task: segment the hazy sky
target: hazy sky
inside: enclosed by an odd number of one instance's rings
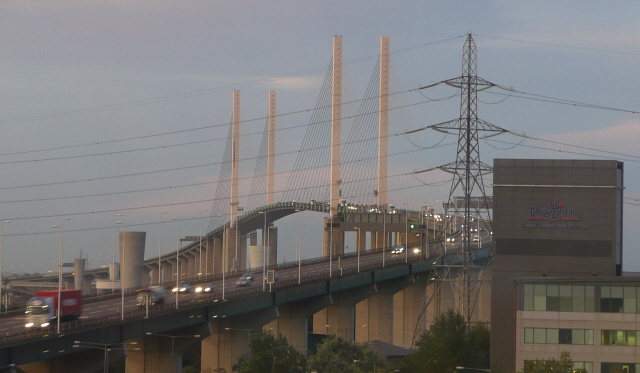
[[[147,258],[176,249],[177,224],[163,224],[160,242],[159,219],[181,218],[180,235],[199,235],[200,211],[211,207],[231,114],[231,90],[241,89],[243,130],[247,133],[263,129],[268,90],[278,91],[278,114],[301,112],[278,119],[279,129],[307,124],[331,59],[332,36],[343,35],[346,84],[355,99],[361,98],[376,64],[380,36],[390,36],[395,87],[400,87],[408,104],[421,102],[408,110],[411,120],[401,124],[418,128],[458,117],[458,98],[436,103],[426,100],[447,97],[456,92],[445,87],[416,92],[414,88],[460,75],[464,36],[472,32],[478,49],[478,75],[487,80],[522,92],[544,96],[533,100],[487,93],[480,95],[479,117],[495,125],[533,137],[576,145],[580,148],[528,140],[516,148],[521,139],[507,135],[495,139],[504,143],[481,143],[483,161],[492,165],[492,158],[579,158],[618,159],[625,162],[625,270],[640,270],[640,234],[635,226],[640,214],[640,155],[637,144],[640,132],[639,110],[640,4],[627,1],[547,1],[525,2],[499,1],[225,1],[203,0],[176,1],[6,0],[0,2],[0,219],[5,220],[3,268],[7,272],[42,272],[57,267],[59,232],[54,228],[66,215],[64,242],[66,262],[83,252],[92,268],[110,263],[113,246],[115,214],[129,230],[147,231]],[[420,153],[410,161],[413,169],[434,167],[455,159],[455,138],[448,138],[437,148]],[[321,216],[304,213],[301,222],[305,231],[304,257],[320,256]],[[277,223],[281,231],[279,260],[295,258],[296,216]],[[449,190],[448,183],[402,203],[437,205]],[[277,149],[298,149],[303,133],[294,131],[278,139]],[[420,135],[420,146],[429,147],[441,141],[441,135]],[[569,100],[603,107],[597,108],[558,104],[557,100]],[[277,171],[286,173],[289,160],[281,158]],[[255,156],[255,149],[245,145],[246,157]],[[433,175],[431,181],[446,180],[445,175]]]

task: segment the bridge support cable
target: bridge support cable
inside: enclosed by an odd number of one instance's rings
[[[477,92],[497,85],[478,77],[476,46],[471,34],[468,35],[463,48],[462,76],[443,81],[443,83],[460,89],[460,118],[427,127],[437,131],[458,136],[457,156],[455,161],[436,168],[453,175],[448,200],[444,207],[445,228],[438,239],[440,243],[438,250],[439,258],[442,262],[442,270],[435,271],[434,281],[450,281],[455,293],[456,311],[463,315],[467,323],[471,323],[474,316],[479,291],[482,281],[482,269],[487,263],[489,257],[477,267],[475,260],[475,252],[481,244],[480,239],[473,236],[480,236],[481,229],[491,232],[491,201],[486,194],[483,175],[492,172],[492,168],[480,160],[479,138],[500,134],[508,131],[479,119],[477,115]],[[458,252],[459,263],[452,264],[443,261],[446,252]],[[447,243],[447,236],[452,239],[451,234],[455,235],[455,243]],[[430,301],[425,297],[425,309]]]
[[[208,227],[208,231],[210,232],[223,225],[228,221],[228,209],[230,201],[231,177],[232,139],[232,127],[230,122],[224,154],[222,163],[221,164],[216,185],[214,200],[212,204],[211,213]]]
[[[269,123],[267,119],[265,122],[265,127],[257,157],[253,175],[251,182],[250,192],[247,198],[246,210],[250,211],[265,205],[269,204],[266,197],[267,195],[267,175],[268,159],[267,155],[268,143],[268,129]]]
[[[282,197],[282,201],[308,201],[312,199],[323,201],[329,201],[329,190],[326,185],[330,174],[326,167],[330,162],[330,154],[325,150],[330,146],[331,134],[331,84],[332,70],[331,65],[328,69],[318,98],[296,159]]]
[[[372,75],[370,81],[353,122],[342,150],[343,167],[342,197],[350,203],[364,205],[371,204],[374,199],[374,190],[377,189],[376,182],[377,175],[376,168],[378,130],[376,125],[378,121],[378,96],[379,74],[377,74],[378,66],[376,66],[376,70]]]

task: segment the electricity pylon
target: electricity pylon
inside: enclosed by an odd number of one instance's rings
[[[476,47],[472,35],[468,34],[463,49],[462,76],[426,86],[420,89],[430,88],[439,84],[444,84],[460,89],[460,114],[459,118],[426,127],[440,132],[458,135],[457,160],[435,168],[453,174],[448,200],[444,207],[444,229],[440,232],[441,244],[438,251],[438,257],[434,262],[434,275],[431,279],[435,281],[434,294],[425,296],[423,307],[423,317],[425,317],[429,304],[437,297],[436,293],[444,283],[450,283],[455,295],[455,308],[469,324],[474,313],[481,283],[481,268],[488,263],[475,264],[475,252],[481,245],[481,240],[474,243],[472,237],[480,234],[481,227],[491,232],[491,217],[492,199],[487,197],[482,175],[492,172],[492,167],[480,160],[479,139],[498,135],[509,131],[477,118],[477,92],[494,87],[505,88],[478,77]],[[455,235],[455,244],[445,242],[450,235]]]

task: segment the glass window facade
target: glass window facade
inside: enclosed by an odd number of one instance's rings
[[[572,371],[574,373],[593,373],[593,362],[579,362],[575,361],[573,362]],[[524,362],[526,367],[527,364],[532,364],[536,362],[532,360],[525,360]],[[539,361],[546,364],[551,363],[548,361]],[[613,372],[606,372],[609,373],[615,373]],[[636,373],[634,372],[629,372],[632,373]]]
[[[640,288],[636,287],[608,286],[601,286],[600,307],[600,312],[623,313],[638,313],[640,310]]]
[[[525,343],[561,344],[569,344],[590,345],[594,344],[594,331],[590,329],[565,329],[543,328],[525,328],[524,332]]]
[[[533,284],[524,284],[524,310],[545,311],[576,312],[595,312],[595,286],[569,285]]]
[[[603,362],[601,365],[601,373],[633,373],[640,372],[640,364],[630,363]]]
[[[634,346],[637,346],[637,338],[638,332],[634,330],[601,330],[601,344],[604,345]]]

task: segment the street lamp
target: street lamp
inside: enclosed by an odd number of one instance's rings
[[[359,244],[361,228],[359,227],[355,227],[353,228],[357,229],[356,238],[356,242],[357,260],[357,272],[360,272],[360,246]]]
[[[3,302],[2,293],[2,289],[4,285],[3,281],[2,272],[2,265],[3,247],[4,225],[4,224],[8,224],[11,222],[8,220],[2,222],[0,229],[0,315],[2,312],[2,306]],[[7,306],[8,308],[8,303]]]
[[[174,349],[175,339],[178,338],[200,338],[200,335],[179,335],[175,336],[169,335],[159,334],[148,332],[146,332],[146,335],[152,336],[151,335],[169,338],[171,338],[171,350],[172,368],[172,372],[175,371],[175,367],[177,363],[174,358]]]
[[[298,264],[298,283],[301,284],[301,249],[300,242],[301,218],[300,209],[295,210],[298,214],[298,227],[296,237],[296,253]]]
[[[180,288],[179,284],[180,272],[179,260],[180,238],[180,223],[179,218],[175,217],[171,217],[171,221],[172,220],[177,222],[177,235],[176,258],[176,289],[177,289],[176,293],[176,297],[175,301],[176,309],[178,309],[179,305],[179,298]]]
[[[199,262],[199,276],[202,276],[202,238],[203,240],[202,233],[202,224],[203,212],[208,211],[208,209],[201,209],[200,214],[201,212],[200,221],[200,243]],[[206,273],[206,265],[205,267],[205,275]]]
[[[106,373],[108,372],[108,354],[111,350],[116,349],[122,349],[126,350],[126,345],[125,343],[119,343],[103,344],[99,343],[78,341],[74,341],[73,348],[90,348],[103,350],[104,352],[103,372]],[[125,346],[125,347],[108,347],[115,345],[121,345]],[[137,344],[137,342],[133,342],[130,344]],[[136,350],[140,350],[140,348],[133,348]]]
[[[168,213],[167,212],[167,211],[163,211],[160,215],[159,239],[158,258],[158,281],[161,285],[163,283],[162,274],[161,260],[162,250],[161,251],[162,245],[162,237],[163,215]]]
[[[264,215],[263,240],[262,238],[263,244],[263,266],[262,277],[263,279],[262,284],[263,289],[261,290],[265,291],[266,287],[266,242],[265,242],[267,235],[267,229],[266,231],[267,225],[267,215],[266,211],[260,211],[259,213]]]
[[[114,236],[113,240],[112,261],[112,267],[111,271],[112,271],[111,275],[112,279],[112,295],[115,291],[115,261],[116,245],[118,241],[117,230],[117,228],[116,228],[118,224],[122,224],[122,222],[117,220],[118,217],[123,215],[121,214],[116,214],[114,217]]]
[[[369,363],[373,364],[373,372],[375,373],[376,371],[376,362],[374,361],[355,360],[352,361],[355,363]]]
[[[122,248],[120,258],[120,273],[121,295],[121,319],[124,320],[125,318],[125,289],[124,284],[125,264],[126,240],[126,231],[123,230],[123,237]]]
[[[70,217],[63,217],[62,220],[61,225],[53,225],[52,228],[59,228],[60,232],[60,237],[59,260],[59,279],[58,291],[57,314],[56,318],[57,320],[57,328],[56,330],[59,335],[60,333],[61,311],[61,297],[62,283],[63,275],[62,277],[63,260],[64,224],[65,220],[70,220]]]

